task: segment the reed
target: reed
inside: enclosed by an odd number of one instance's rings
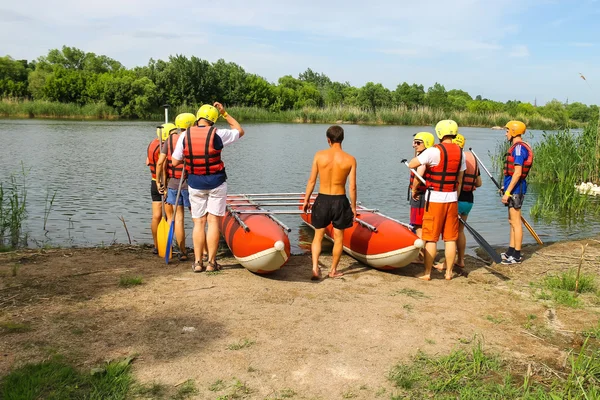
[[[20,100],[3,98],[0,102],[0,117],[9,118],[37,118],[60,119],[118,119],[119,115],[113,108],[108,106],[104,103],[91,103],[83,105],[79,105],[72,103],[66,103],[52,102],[40,100]]]
[[[23,170],[23,182],[21,183],[13,176],[10,177],[9,182],[5,183],[0,182],[0,250],[8,250],[19,247],[21,245],[26,245],[27,237],[22,231],[22,226],[26,216],[26,203],[27,191],[25,187],[25,173]]]

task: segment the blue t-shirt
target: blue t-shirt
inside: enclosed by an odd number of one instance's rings
[[[514,159],[514,165],[518,165],[523,166],[529,155],[528,149],[524,146],[517,144],[512,151],[512,155]],[[527,183],[525,178],[521,178],[516,185],[512,190],[512,194],[526,194],[527,190]],[[508,188],[512,178],[512,176],[504,176],[504,189]]]
[[[214,174],[206,175],[200,175],[190,174],[187,178],[188,182],[188,186],[194,189],[199,190],[210,190],[215,188],[221,185],[226,181],[227,177],[225,170],[223,170]],[[218,150],[223,149],[223,143],[219,135],[215,134],[214,137],[214,147]]]

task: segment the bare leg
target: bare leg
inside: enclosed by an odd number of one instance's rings
[[[425,280],[430,280],[431,271],[433,266],[433,264],[437,251],[436,242],[426,242],[425,247],[425,258],[424,262],[425,270],[424,274],[416,277]]]
[[[206,241],[208,252],[208,262],[215,265],[216,258],[216,254],[218,250],[218,246],[220,235],[220,226],[219,224],[222,217],[217,216],[209,213],[208,216],[208,228],[207,232]]]
[[[420,250],[418,258],[412,263],[421,264],[424,262],[424,250],[422,249]],[[422,238],[422,226],[418,225],[416,225],[414,226],[415,230],[415,234],[420,238]]]
[[[157,236],[158,226],[162,218],[162,206],[161,202],[152,202],[152,214],[151,229],[155,248],[158,248]]]
[[[509,220],[511,228],[510,246],[515,248],[516,251],[520,251],[522,246],[522,241],[523,235],[521,219],[521,209],[509,208]]]
[[[184,206],[177,206],[177,213],[175,217],[176,218],[175,223],[175,234],[179,249],[182,255],[186,255],[185,240],[184,216]]]
[[[464,260],[466,248],[466,237],[464,233],[464,224],[459,224],[459,235],[458,239],[456,243],[457,248],[458,256],[456,263],[457,266],[464,268],[465,264],[465,260]],[[460,216],[463,221],[467,221],[468,215],[461,214]]]
[[[199,218],[193,218],[194,225],[193,232],[194,255],[195,259],[195,263],[202,265],[202,249],[206,239],[205,228],[207,220],[207,214]]]
[[[337,267],[339,263],[343,250],[343,240],[344,230],[334,228],[334,241],[332,263],[329,275],[330,278],[335,278],[343,276],[343,273],[337,271]]]
[[[312,243],[311,247],[312,267],[312,279],[320,279],[321,275],[320,269],[318,263],[321,251],[322,245],[322,241],[324,236],[325,230],[324,228],[320,229],[315,229],[315,234]]]
[[[453,267],[456,256],[456,241],[445,241],[445,258],[446,270],[445,279],[449,280],[452,279]]]

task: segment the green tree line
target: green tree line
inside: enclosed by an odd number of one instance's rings
[[[504,103],[483,98],[479,94],[474,98],[465,91],[457,89],[448,90],[438,82],[425,90],[424,85],[402,82],[393,91],[379,83],[369,82],[359,88],[351,86],[348,82],[335,82],[325,75],[308,69],[296,78],[290,75],[283,76],[274,84],[257,75],[245,71],[241,66],[221,59],[213,63],[198,58],[181,55],[170,56],[167,61],[150,59],[148,65],[128,69],[116,60],[72,47],[63,46],[61,50],[55,49],[33,61],[16,60],[8,56],[0,57],[0,99],[40,100],[81,105],[100,104],[113,108],[120,117],[146,119],[159,113],[161,104],[195,107],[200,104],[219,100],[228,106],[257,107],[273,112],[302,109],[308,107],[355,107],[372,112],[399,107],[409,110],[416,110],[426,107],[430,109],[478,114],[506,113],[511,116],[541,117],[550,119],[560,126],[566,126],[570,121],[587,122],[599,115],[598,107],[577,102],[566,104],[555,99],[542,106],[535,106],[530,103],[513,100]]]

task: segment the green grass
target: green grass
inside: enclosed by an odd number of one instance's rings
[[[585,330],[581,333],[586,337],[590,337],[598,339],[600,339],[600,321],[598,321],[596,325]]]
[[[177,390],[176,394],[171,398],[174,400],[183,400],[193,396],[199,393],[198,389],[197,389],[194,381],[190,379],[183,383]]]
[[[583,303],[581,297],[575,292],[576,276],[576,270],[572,270],[556,275],[550,275],[545,277],[539,284],[540,292],[536,297],[543,300],[552,300],[559,304],[564,305],[568,307],[575,308],[581,307]],[[579,282],[578,293],[596,293],[597,288],[597,284],[593,275],[582,273],[579,278]]]
[[[425,298],[429,298],[431,297],[426,295],[422,292],[414,289],[410,289],[405,288],[398,290],[390,294],[390,296],[404,295],[413,298],[418,299]]]
[[[65,119],[115,119],[119,118],[118,112],[112,108],[103,103],[95,103],[83,105],[79,105],[71,103],[66,103],[52,102],[40,100],[25,100],[3,99],[0,102],[0,117],[7,118],[42,118]]]
[[[143,280],[142,277],[138,276],[130,277],[126,276],[122,276],[119,282],[119,286],[124,287],[130,287],[134,286],[141,285],[143,284]]]
[[[419,399],[423,398],[450,399],[544,399],[552,400],[565,399],[598,399],[600,394],[600,351],[591,351],[584,345],[580,352],[569,357],[569,367],[564,371],[560,371],[562,376],[550,380],[545,376],[528,376],[525,368],[511,365],[503,361],[496,355],[485,353],[480,341],[469,350],[456,350],[445,356],[432,357],[420,351],[409,364],[400,363],[393,367],[388,374],[388,379],[396,388],[390,399]]]
[[[216,400],[229,400],[246,398],[253,392],[245,383],[234,377],[233,377],[229,383],[224,382],[220,380],[216,382],[219,382],[218,388],[215,388],[215,390],[208,388],[212,391],[216,392],[220,392],[225,391],[225,393],[219,394],[216,398]]]
[[[75,399],[108,400],[127,399],[133,383],[130,369],[131,357],[121,361],[110,362],[100,368],[94,369],[92,374],[78,371],[58,357],[51,360],[36,364],[29,364],[12,371],[0,381],[0,398],[5,400],[38,399]]]
[[[229,345],[226,347],[230,350],[239,350],[250,347],[251,346],[255,344],[255,341],[254,341],[247,339],[243,339],[238,342]]]
[[[30,324],[26,323],[17,323],[9,321],[5,322],[0,322],[0,333],[8,334],[15,333],[19,333],[28,332],[32,330]]]

